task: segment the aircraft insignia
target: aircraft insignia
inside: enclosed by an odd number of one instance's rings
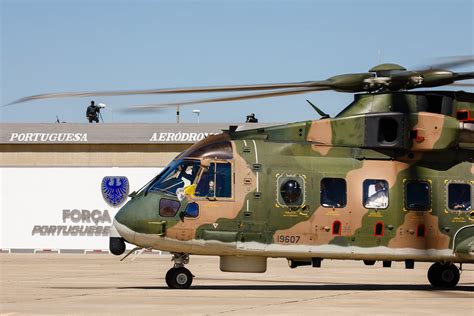
[[[101,187],[102,195],[104,199],[110,206],[114,207],[118,207],[125,202],[129,192],[129,182],[126,176],[107,176],[102,179]]]

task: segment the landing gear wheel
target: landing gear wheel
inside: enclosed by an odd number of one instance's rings
[[[441,282],[441,286],[446,287],[455,287],[459,281],[460,277],[459,269],[453,264],[448,265],[442,267],[444,268],[441,271],[440,278]]]
[[[176,268],[171,268],[167,273],[165,279],[167,284],[169,288],[176,289],[186,289],[190,287],[192,283],[193,279],[193,276],[189,270],[183,267],[180,267]]]
[[[433,287],[437,287],[441,286],[440,274],[441,274],[442,265],[438,263],[435,263],[430,266],[430,267],[427,274],[429,282],[430,282]]]
[[[174,268],[169,269],[167,273],[166,272],[165,280],[167,285],[171,288],[171,281],[174,271],[176,268],[172,267]]]
[[[433,287],[445,287],[450,288],[456,286],[459,281],[460,277],[459,269],[453,264],[443,265],[439,263],[434,263],[428,271],[428,279]]]

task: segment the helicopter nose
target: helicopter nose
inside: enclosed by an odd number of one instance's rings
[[[133,221],[132,212],[129,201],[121,208],[115,216],[111,227],[109,241],[109,249],[112,254],[116,255],[120,255],[124,253],[126,248],[125,241],[132,243],[134,242],[134,231],[128,227],[133,226]]]

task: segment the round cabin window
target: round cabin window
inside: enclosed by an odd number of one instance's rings
[[[301,187],[299,183],[295,180],[288,180],[281,185],[280,190],[280,194],[283,199],[287,204],[291,204],[297,202],[301,196]]]

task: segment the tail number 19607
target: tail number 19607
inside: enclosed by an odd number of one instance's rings
[[[278,240],[279,243],[290,243],[295,244],[293,243],[298,243],[300,239],[300,236],[290,235],[279,235],[277,240]]]

